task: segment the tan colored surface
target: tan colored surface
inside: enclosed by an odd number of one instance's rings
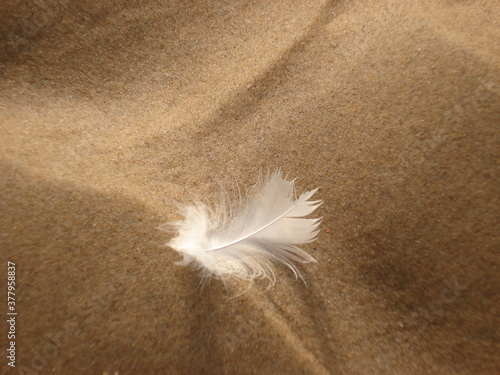
[[[498,221],[500,32],[498,1],[262,1],[182,2],[52,2],[32,4],[4,0],[0,6],[0,164],[0,261],[3,269],[7,259],[16,262],[18,283],[17,366],[43,373],[88,374],[208,373],[213,374],[495,374],[500,372]],[[278,167],[298,178],[299,191],[319,187],[324,225],[318,242],[305,247],[319,262],[301,267],[307,286],[280,268],[277,286],[262,294],[265,285],[256,285],[242,296],[229,299],[247,286],[236,282],[228,292],[219,282],[211,282],[200,292],[198,274],[173,264],[179,256],[161,245],[168,239],[154,227],[176,217],[174,200],[213,199],[222,185],[231,191],[236,185],[251,186],[259,172]],[[0,338],[2,352],[7,348],[5,333]],[[2,355],[0,373],[9,370]]]

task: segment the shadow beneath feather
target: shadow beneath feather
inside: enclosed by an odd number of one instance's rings
[[[172,303],[178,291],[172,254],[160,247],[165,240],[155,228],[161,219],[137,201],[115,194],[106,194],[84,187],[47,179],[6,163],[0,163],[0,224],[3,229],[0,239],[1,261],[13,261],[19,270],[18,280],[21,292],[18,303],[25,323],[18,335],[24,346],[18,357],[21,364],[40,371],[50,369],[59,373],[102,373],[102,369],[114,369],[121,372],[148,372],[159,367],[175,367],[176,357],[169,353],[173,339],[188,328],[179,323]],[[52,339],[57,341],[58,349],[49,355],[44,348],[52,346]],[[42,353],[40,359],[32,353]]]

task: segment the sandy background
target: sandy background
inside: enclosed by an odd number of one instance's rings
[[[497,1],[189,1],[29,2],[9,0],[0,4],[0,254],[3,289],[7,260],[17,263],[17,372],[10,370],[2,354],[0,373],[115,374],[499,374],[499,168],[500,78],[499,7]],[[278,167],[297,179],[298,192],[317,187],[324,205],[318,210],[324,221],[318,242],[304,247],[319,263],[301,267],[307,286],[280,268],[276,287],[262,294],[266,285],[256,284],[244,296],[230,298],[248,286],[236,281],[227,291],[220,282],[211,282],[200,291],[197,272],[173,264],[180,258],[172,249],[161,247],[169,238],[154,227],[177,218],[174,201],[214,200],[223,185],[229,192],[252,185],[260,172]],[[5,355],[7,325],[3,322],[0,343]],[[2,315],[7,307],[5,295],[1,300]]]

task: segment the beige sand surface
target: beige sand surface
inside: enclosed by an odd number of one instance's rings
[[[500,374],[499,226],[500,16],[498,1],[318,1],[95,1],[23,2],[11,0],[0,3],[0,251],[2,288],[6,290],[6,261],[17,264],[17,372],[9,371],[4,354],[0,360],[0,373],[68,374]],[[263,294],[266,284],[257,283],[244,295],[231,299],[248,286],[235,281],[228,290],[214,280],[201,291],[197,272],[173,264],[180,256],[163,245],[169,237],[154,227],[177,218],[174,202],[217,198],[221,184],[229,191],[253,185],[259,173],[279,167],[296,178],[299,191],[320,187],[322,230],[318,241],[304,247],[319,263],[301,267],[307,286],[284,269],[277,269],[278,285]],[[0,346],[5,355],[7,325],[1,324]],[[1,314],[6,312],[6,292],[0,291]]]

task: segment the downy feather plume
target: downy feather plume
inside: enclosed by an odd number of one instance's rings
[[[294,262],[305,263],[317,261],[296,245],[313,242],[319,232],[318,228],[321,219],[304,218],[315,210],[323,202],[310,200],[317,189],[302,194],[296,200],[294,190],[294,181],[288,181],[282,178],[282,171],[278,170],[255,186],[247,197],[230,209],[224,200],[218,207],[210,208],[201,202],[181,207],[181,212],[185,219],[169,224],[178,234],[166,244],[183,255],[183,260],[177,263],[183,265],[192,265],[200,269],[203,277],[214,277],[224,280],[233,277],[249,280],[268,278],[271,285],[276,281],[272,266],[272,262],[280,263],[290,268],[297,278],[300,274]]]

